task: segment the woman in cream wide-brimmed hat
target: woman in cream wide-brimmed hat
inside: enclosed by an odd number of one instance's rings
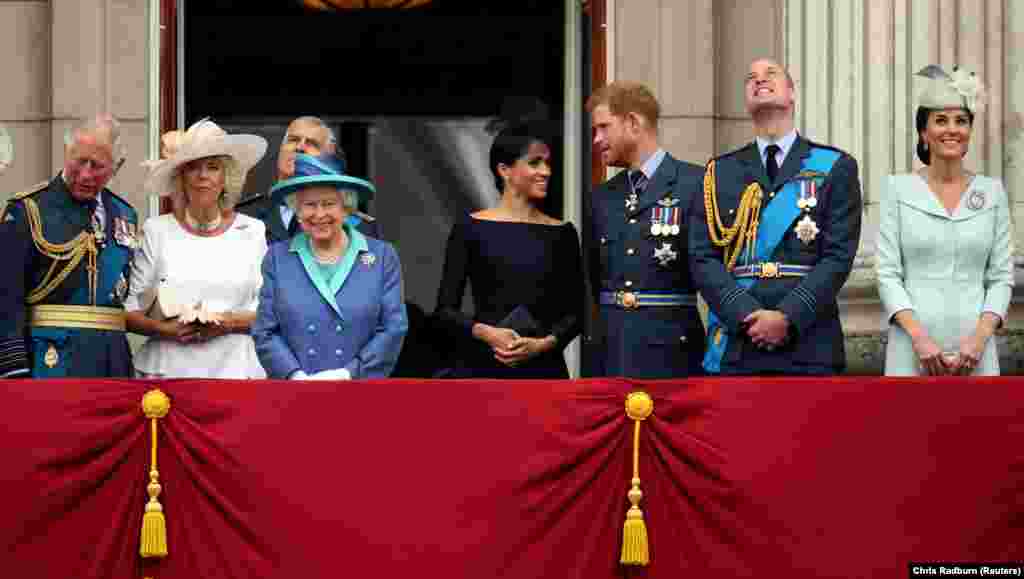
[[[261,282],[260,264],[267,249],[263,222],[233,211],[248,171],[263,157],[267,148],[267,140],[255,135],[229,135],[211,120],[201,120],[184,131],[172,131],[162,136],[162,159],[145,163],[151,169],[145,185],[148,192],[174,198],[172,213],[150,218],[144,225],[141,247],[136,251],[126,303],[128,330],[150,337],[135,357],[135,369],[140,376],[230,378],[265,378],[248,331],[256,313]]]

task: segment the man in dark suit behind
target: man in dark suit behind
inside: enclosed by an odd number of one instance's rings
[[[596,91],[587,102],[594,129],[594,147],[608,166],[626,169],[593,190],[587,202],[587,219],[584,230],[588,275],[595,304],[599,304],[598,325],[602,336],[596,336],[603,365],[602,375],[644,378],[666,378],[699,374],[704,333],[696,306],[695,288],[687,262],[687,218],[700,187],[701,167],[675,159],[658,145],[659,104],[649,89],[638,83],[619,81]]]
[[[313,156],[328,154],[338,156],[344,168],[344,153],[338,147],[335,136],[329,126],[320,119],[312,116],[305,116],[294,119],[289,125],[279,150],[277,162],[276,181],[291,177],[294,172],[294,162],[296,153],[303,153]],[[294,211],[282,203],[275,202],[267,192],[243,200],[236,205],[236,209],[243,213],[259,219],[265,223],[268,243],[289,239],[298,229],[298,224],[294,217]],[[375,238],[379,237],[379,229],[375,218],[361,211],[353,211],[349,218],[359,232]],[[361,199],[360,205],[366,200]]]
[[[755,141],[709,162],[704,177],[704,196],[690,217],[691,268],[709,308],[708,349],[703,365],[710,374],[834,374],[845,368],[844,340],[836,297],[851,271],[858,244],[861,226],[861,193],[856,160],[841,150],[812,142],[798,134],[794,127],[794,84],[787,71],[773,59],[754,60],[745,80],[746,106],[754,121]]]

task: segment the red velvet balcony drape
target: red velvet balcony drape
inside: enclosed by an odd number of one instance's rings
[[[640,382],[601,380],[546,382],[377,381],[340,383],[177,381],[0,381],[0,405],[6,410],[0,448],[0,568],[5,576],[55,578],[419,577],[609,578],[614,577],[906,577],[909,561],[1003,561],[1024,559],[1024,382],[1017,380],[895,380],[861,378],[827,380],[765,379]],[[170,556],[162,560],[141,561],[138,551],[149,459],[149,439],[140,406],[143,393],[157,385],[172,398],[171,414],[160,421],[159,466]],[[617,564],[631,472],[632,421],[622,411],[626,393],[641,388],[654,398],[654,413],[641,428],[640,474],[651,561],[647,568],[627,569]]]

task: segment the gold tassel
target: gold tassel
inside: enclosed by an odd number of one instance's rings
[[[645,566],[649,564],[649,556],[648,535],[642,511],[639,506],[643,494],[640,488],[639,467],[639,439],[641,422],[653,413],[653,401],[647,393],[640,391],[629,393],[626,400],[626,413],[634,422],[633,451],[633,476],[631,480],[631,488],[626,495],[631,504],[626,516],[623,533],[623,540],[620,561],[623,565]]]
[[[150,419],[151,433],[151,469],[149,473],[150,481],[146,488],[150,498],[146,505],[141,532],[140,555],[144,558],[158,558],[167,556],[168,552],[167,543],[166,522],[162,506],[158,500],[162,488],[159,482],[159,473],[157,469],[157,420],[166,416],[170,408],[170,399],[159,389],[149,390],[144,396],[142,403],[144,414]]]

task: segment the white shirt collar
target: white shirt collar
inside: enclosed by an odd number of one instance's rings
[[[667,154],[665,150],[659,147],[641,166],[640,169],[648,179],[648,181],[652,180],[657,170]]]
[[[281,203],[278,207],[284,225],[286,229],[289,227],[292,219],[295,214],[295,211],[285,203]]]
[[[781,167],[789,151],[792,147],[797,137],[797,132],[795,128],[775,142],[762,137],[756,137],[756,142],[762,162],[766,166],[767,157],[766,148],[773,143],[779,146],[780,150],[776,155],[777,164]]]

